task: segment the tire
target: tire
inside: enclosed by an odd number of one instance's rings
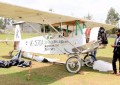
[[[66,68],[68,72],[73,73],[78,73],[80,71],[81,67],[82,66],[81,61],[78,57],[74,56],[70,57],[69,57],[66,62]]]
[[[95,55],[88,54],[90,55],[87,54],[84,58],[85,65],[89,67],[93,67],[93,64],[96,59],[94,56]]]

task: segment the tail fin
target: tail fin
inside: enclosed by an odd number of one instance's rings
[[[20,27],[19,25],[16,25],[14,37],[14,50],[19,50],[19,45],[21,40],[21,36]]]

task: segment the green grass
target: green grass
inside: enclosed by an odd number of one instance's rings
[[[103,49],[98,49],[97,54],[97,58],[100,59],[105,60],[109,62],[111,62],[112,57],[113,53],[113,47],[112,49],[111,45],[114,44],[114,38],[109,38],[108,42],[110,43],[105,47],[107,48]]]
[[[91,68],[85,66],[81,68],[81,70],[84,74],[85,75],[79,74],[74,74],[67,72],[65,66],[63,65],[57,65],[46,63],[40,63],[33,61],[33,65],[31,71],[30,70],[31,76],[30,74],[30,79],[31,80],[27,81],[27,75],[30,69],[29,67],[27,68],[22,68],[15,66],[8,68],[0,68],[0,85],[117,85],[120,83],[119,79],[120,77],[115,75],[112,75],[108,72],[102,72],[96,71]],[[113,61],[112,60],[112,58],[113,52],[112,54],[113,48],[112,49],[110,45],[113,44],[114,40],[113,38],[109,38],[109,43],[106,48],[107,49],[99,49],[97,52],[97,59],[103,60],[109,62]],[[6,43],[0,43],[0,60],[9,60],[12,58],[7,56],[9,52],[9,51],[13,49],[13,43],[12,42],[7,44],[10,44],[8,45],[4,44]],[[61,61],[66,61],[67,57],[66,55],[42,55],[46,57],[57,58],[61,59]],[[29,34],[29,36],[27,34],[23,34],[24,38],[28,37],[36,36],[36,33],[35,35],[31,34]],[[1,38],[7,36],[5,35],[0,35],[0,39],[3,39]],[[14,35],[10,35],[9,38],[12,39],[12,36]]]

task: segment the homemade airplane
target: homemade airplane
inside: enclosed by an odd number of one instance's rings
[[[53,13],[40,11],[40,10],[31,9],[18,6],[10,4],[5,4],[7,3],[0,2],[0,16],[3,17],[11,18],[15,20],[29,22],[39,23],[43,24],[47,24],[53,28],[57,33],[53,35],[49,35],[49,34],[32,38],[21,40],[20,34],[19,25],[16,25],[16,32],[15,45],[14,43],[15,50],[20,50],[28,52],[38,53],[43,54],[67,54],[69,57],[66,62],[66,67],[68,71],[73,73],[77,73],[80,71],[82,64],[84,61],[81,57],[81,54],[86,53],[93,51],[97,48],[98,48],[100,44],[98,42],[98,35],[99,31],[101,28],[102,27],[106,29],[110,29],[116,26],[94,22],[87,20],[69,16],[61,15]],[[65,28],[70,29],[67,27],[72,27],[70,26],[76,27],[73,32],[65,37],[62,33],[64,32],[60,32],[54,28],[56,27],[54,26],[61,26],[61,22],[62,24],[68,26]],[[83,28],[93,28],[91,30],[90,39],[89,43],[86,44],[86,42],[85,29],[83,31]],[[89,63],[92,61],[85,61],[89,67]],[[92,62],[93,64],[93,61]]]

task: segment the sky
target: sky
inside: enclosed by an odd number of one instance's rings
[[[53,11],[54,12],[60,14],[72,16],[76,17],[83,18],[89,14],[92,16],[92,20],[97,22],[101,22],[104,23],[107,17],[108,11],[109,11],[111,7],[115,9],[117,13],[119,13],[120,15],[120,3],[119,5],[120,1],[118,0],[0,0],[1,2],[5,2],[13,4],[22,6],[31,8],[39,10],[48,11],[50,10],[48,9],[52,9]]]

